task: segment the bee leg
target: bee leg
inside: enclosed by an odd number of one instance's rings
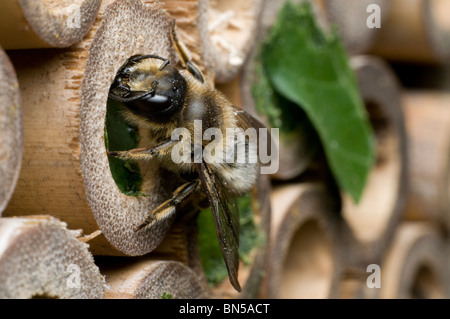
[[[173,193],[171,198],[163,203],[151,212],[147,217],[143,223],[136,227],[136,231],[143,229],[157,220],[165,219],[171,216],[175,213],[175,209],[177,205],[190,196],[197,189],[200,184],[199,178],[184,184],[176,189]]]
[[[165,152],[169,146],[179,141],[169,139],[153,148],[147,149],[149,148],[139,148],[133,149],[126,151],[107,151],[108,156],[110,156],[125,160],[148,160],[157,156]]]
[[[179,38],[176,32],[176,20],[173,18],[171,30],[170,35],[171,33],[171,39],[177,52],[181,59],[184,67],[198,80],[204,84],[204,77],[202,73],[199,69],[197,65],[192,61],[191,55],[189,51],[183,42]]]

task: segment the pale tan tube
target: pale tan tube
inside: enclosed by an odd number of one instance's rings
[[[46,298],[77,299],[84,298],[95,299],[104,297],[105,282],[88,249],[88,245],[78,240],[79,232],[66,229],[66,224],[48,216],[35,216],[24,218],[0,218],[0,298],[26,299],[33,298]]]
[[[0,44],[6,49],[22,49],[54,47],[68,47],[82,40],[88,32],[95,20],[102,0],[53,1],[51,0],[9,0],[0,2]]]
[[[349,237],[354,236],[354,249],[349,250],[349,257],[352,262],[365,269],[373,260],[379,260],[390,241],[401,217],[406,197],[406,177],[407,173],[406,150],[406,137],[399,85],[395,76],[389,68],[381,59],[365,56],[356,56],[350,61],[357,77],[361,95],[365,103],[375,136],[375,163],[371,171],[360,202],[356,205],[349,196],[343,194],[343,217],[350,228]]]
[[[15,71],[7,55],[0,46],[0,216],[8,203],[15,188],[20,171],[22,161],[23,149],[23,139],[22,110],[19,85]]]
[[[430,224],[425,222],[405,222],[398,229],[394,240],[381,266],[381,298],[393,299],[416,298],[424,298],[428,299],[445,298],[449,298],[448,277],[448,250],[437,229]]]
[[[435,91],[406,91],[403,95],[403,105],[405,114],[409,145],[408,149],[409,157],[409,179],[410,183],[405,214],[406,218],[412,220],[432,220],[442,224],[448,229],[450,225],[450,200],[449,196],[450,178],[450,111],[449,107],[450,99],[450,93]]]
[[[312,184],[307,183],[285,185],[275,189],[271,198],[272,204],[272,216],[271,245],[268,260],[265,290],[262,295],[267,298],[336,298],[339,290],[339,283],[342,271],[342,243],[339,238],[340,220],[335,198],[320,184]]]
[[[322,4],[321,9],[327,19],[329,24],[337,26],[340,35],[345,46],[350,54],[362,54],[367,53],[369,49],[373,46],[376,41],[379,34],[385,26],[386,21],[389,13],[391,0],[314,0]],[[380,23],[381,28],[370,28],[367,24],[369,20],[369,26],[376,22]],[[374,20],[376,12],[380,12],[379,16]],[[372,8],[378,6],[374,9]]]

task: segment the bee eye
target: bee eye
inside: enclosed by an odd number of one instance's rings
[[[126,106],[134,111],[139,113],[143,115],[155,114],[163,112],[172,106],[172,101],[170,97],[156,94],[147,94],[142,97],[129,102],[125,103]]]

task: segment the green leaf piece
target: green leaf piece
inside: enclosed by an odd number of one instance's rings
[[[112,151],[129,150],[137,147],[140,138],[137,127],[127,123],[121,114],[122,105],[115,101],[109,100],[107,106],[107,112],[105,121],[105,145],[108,151]],[[129,196],[143,196],[140,191],[140,187],[142,183],[142,178],[138,164],[134,162],[126,161],[117,158],[109,157],[109,164],[113,178],[121,192]]]
[[[341,189],[348,193],[356,203],[360,200],[371,168],[374,162],[374,137],[357,85],[354,73],[350,68],[347,55],[335,31],[328,35],[323,32],[316,23],[310,4],[306,2],[297,5],[287,2],[281,10],[276,23],[270,33],[263,47],[262,54],[263,65],[276,92],[303,108],[317,131],[326,154],[329,165]]]

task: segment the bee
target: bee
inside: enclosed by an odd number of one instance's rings
[[[136,55],[129,58],[118,70],[110,89],[109,97],[123,104],[125,117],[130,121],[148,129],[152,142],[150,148],[141,148],[124,151],[108,151],[108,155],[126,160],[144,160],[157,159],[161,166],[179,175],[186,182],[177,188],[169,199],[154,209],[136,229],[138,231],[175,213],[177,205],[194,195],[206,197],[213,215],[220,248],[228,271],[230,282],[237,291],[242,291],[238,279],[239,257],[239,213],[237,207],[230,199],[249,192],[257,180],[259,163],[255,161],[247,161],[242,163],[214,162],[201,159],[194,160],[195,150],[204,150],[206,141],[202,140],[187,141],[190,154],[188,161],[173,157],[175,144],[186,142],[184,135],[177,140],[171,137],[176,128],[183,128],[195,135],[195,121],[201,120],[203,133],[209,128],[218,128],[223,134],[227,128],[265,128],[262,124],[246,112],[236,107],[221,93],[206,83],[203,74],[191,59],[189,51],[179,39],[175,30],[175,21],[173,21],[170,34],[174,47],[180,58],[181,66],[176,69],[167,58],[154,55]],[[247,138],[243,141],[233,138],[226,141],[233,149],[237,150],[240,142],[245,144],[243,150],[249,155],[253,146]]]

